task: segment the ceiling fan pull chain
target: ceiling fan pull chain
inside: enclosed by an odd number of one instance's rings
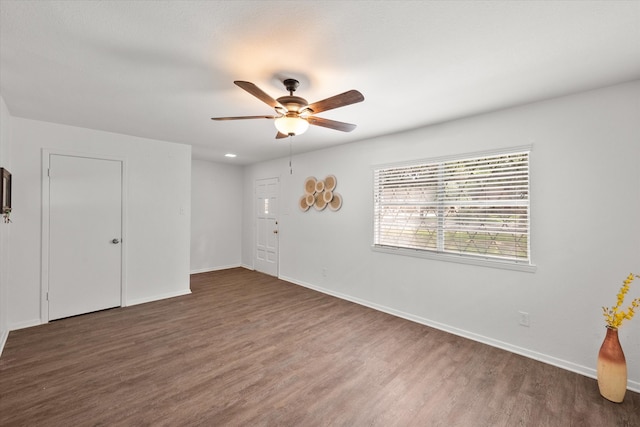
[[[290,175],[292,175],[292,141],[293,135],[289,135],[290,146],[289,155],[289,159]]]

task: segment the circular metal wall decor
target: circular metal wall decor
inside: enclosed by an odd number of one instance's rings
[[[343,201],[342,196],[334,191],[337,185],[337,178],[333,175],[327,175],[324,180],[318,180],[312,176],[306,178],[304,182],[304,190],[305,194],[299,199],[299,207],[301,211],[306,212],[312,205],[317,211],[321,211],[328,207],[332,211],[336,211],[340,209]]]

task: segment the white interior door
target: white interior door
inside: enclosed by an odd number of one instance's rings
[[[279,183],[278,178],[256,180],[255,192],[256,196],[256,251],[255,270],[278,277],[278,199]]]
[[[57,319],[104,309],[121,306],[121,291],[122,247],[121,243],[122,225],[122,161],[51,154],[49,158],[49,262],[48,293],[47,297],[49,320]]]

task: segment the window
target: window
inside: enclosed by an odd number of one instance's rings
[[[374,170],[374,249],[399,251],[413,255],[441,257],[479,264],[519,264],[530,265],[529,188],[529,150],[508,153],[478,155],[471,157],[419,162],[414,164],[379,167]]]

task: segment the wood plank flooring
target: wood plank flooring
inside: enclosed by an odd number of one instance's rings
[[[440,426],[640,426],[640,394],[629,392],[621,405],[600,398],[595,380],[332,297],[255,272],[239,268],[191,276],[193,294],[131,307],[114,309],[56,321],[49,324],[11,332],[0,360],[0,426]]]

